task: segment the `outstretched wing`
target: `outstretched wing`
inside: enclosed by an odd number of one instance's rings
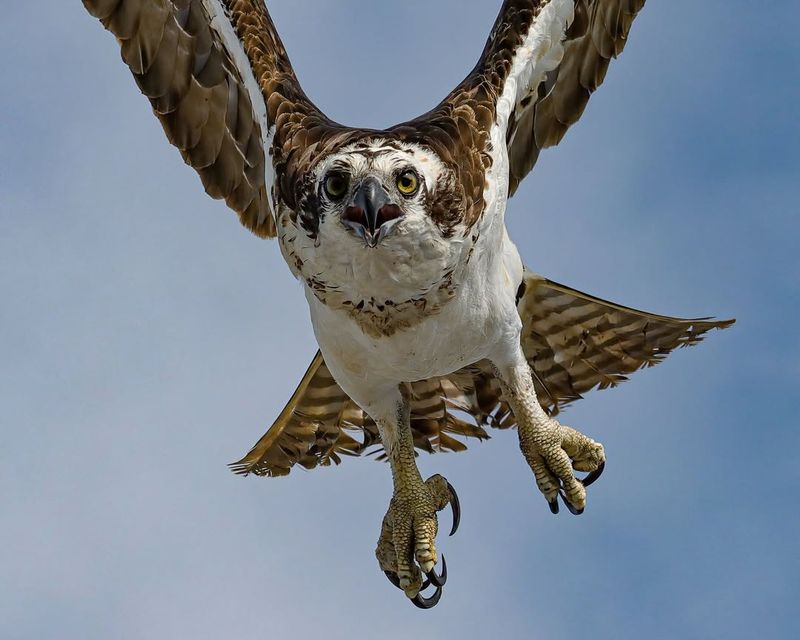
[[[509,173],[509,195],[513,195],[520,182],[534,166],[541,149],[558,144],[570,126],[579,119],[591,95],[603,81],[610,61],[622,51],[634,19],[646,0],[505,0],[479,61],[470,74],[432,111],[411,123],[425,131],[425,135],[449,139],[445,146],[459,148],[468,165],[462,174],[483,176],[479,163],[467,152],[472,149],[476,158],[485,157],[488,152],[497,163],[497,145],[505,145],[508,153]],[[472,186],[483,188],[483,181],[479,180]]]
[[[552,416],[591,389],[613,387],[626,380],[628,374],[659,363],[674,349],[699,343],[707,331],[729,327],[734,320],[680,319],[631,309],[580,292],[526,271],[519,291],[518,310],[523,321],[522,346],[532,370],[538,398]],[[374,424],[338,386],[318,353],[298,388],[273,426],[243,459],[230,466],[239,474],[285,475],[296,462],[307,468],[341,462],[341,456],[381,451],[380,436]],[[483,427],[509,428],[515,425],[514,417],[501,395],[500,387],[488,362],[479,362],[447,376],[410,383],[411,423],[416,448],[427,451],[460,451],[467,448],[459,437],[489,438]]]
[[[304,95],[297,81],[287,55],[262,0],[82,0],[88,11],[116,36],[124,59],[143,94],[147,96],[171,143],[178,148],[185,162],[197,171],[209,196],[224,199],[248,229],[263,237],[275,236],[275,226],[270,206],[273,186],[273,164],[267,154],[274,145],[285,145],[304,128],[333,126]]]
[[[510,194],[514,193],[518,185],[533,167],[541,150],[559,143],[569,127],[581,117],[591,95],[603,82],[611,59],[617,57],[624,48],[633,20],[644,5],[645,0],[576,0],[574,4],[574,17],[564,32],[563,55],[559,64],[546,72],[538,82],[528,82],[524,94],[519,95],[508,123],[506,137],[509,156],[510,182]]]

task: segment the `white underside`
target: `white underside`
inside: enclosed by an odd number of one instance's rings
[[[331,371],[342,387],[358,401],[360,393],[370,393],[374,388],[396,387],[399,382],[418,380],[449,373],[481,359],[499,357],[509,343],[518,343],[520,320],[516,311],[515,294],[522,276],[522,264],[516,248],[500,226],[496,231],[503,235],[499,238],[500,251],[487,250],[487,246],[497,244],[488,238],[479,244],[459,283],[457,296],[438,313],[409,328],[388,336],[374,337],[367,335],[347,314],[324,304],[306,287],[306,295],[316,336]]]

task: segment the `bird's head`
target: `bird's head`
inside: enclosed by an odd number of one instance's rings
[[[307,282],[316,295],[325,297],[330,305],[332,291],[353,308],[358,308],[359,301],[377,300],[381,305],[415,299],[439,288],[470,252],[471,234],[464,234],[465,199],[463,186],[451,164],[445,163],[432,147],[383,135],[379,137],[362,138],[325,153],[294,181],[297,191],[292,208],[279,209],[278,231],[282,250],[292,271]]]
[[[441,222],[442,200],[452,203],[453,199],[451,192],[455,183],[446,167],[434,152],[419,145],[383,139],[361,141],[344,148],[320,161],[314,168],[311,183],[317,226],[321,237],[339,237],[352,246],[353,242],[368,249],[394,244],[402,235],[413,234],[421,243],[428,234],[443,235]]]

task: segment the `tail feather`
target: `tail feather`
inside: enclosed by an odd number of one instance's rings
[[[718,321],[708,318],[684,319],[643,312],[591,296],[526,271],[518,295],[518,310],[523,323],[521,345],[531,367],[538,398],[551,416],[590,390],[615,387],[635,371],[658,364],[674,349],[699,343],[709,330],[729,328],[735,320]],[[244,458],[229,466],[238,474],[287,475],[294,463],[308,469],[321,465],[338,464],[343,457],[374,453],[384,459],[377,425],[337,386],[319,351],[292,397],[271,428]],[[502,398],[499,384],[488,361],[479,362],[446,376],[410,383],[411,423],[416,448],[430,452],[466,450],[461,438],[489,439],[485,426],[504,429],[516,426],[514,415]]]

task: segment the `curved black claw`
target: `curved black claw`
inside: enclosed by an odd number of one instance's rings
[[[442,591],[442,587],[437,587],[435,593],[429,598],[425,598],[420,592],[410,601],[417,607],[423,609],[429,609],[437,605],[441,597]]]
[[[583,508],[579,509],[572,505],[567,498],[563,491],[559,491],[559,495],[560,495],[568,510],[574,515],[580,515],[584,512]]]
[[[402,590],[399,578],[397,574],[393,572],[384,570],[384,573],[390,582],[397,588]],[[426,578],[423,582],[420,588],[420,592],[421,591],[425,590],[431,583],[430,579]],[[446,580],[446,567],[443,573],[444,579],[443,577],[442,586]],[[444,563],[444,557],[443,560]]]
[[[445,584],[447,580],[447,567],[445,558],[442,555],[442,569],[441,574],[437,575],[433,569],[426,574],[427,578],[423,582],[417,595],[412,599],[412,603],[419,608],[424,609],[429,609],[435,606],[439,602],[442,592],[442,588]],[[399,577],[395,572],[389,571],[383,571],[387,578],[395,587],[402,590]],[[421,592],[431,585],[433,585],[437,588],[430,598],[426,598]]]
[[[558,499],[557,497],[552,500],[553,501],[548,501],[548,503],[550,510],[552,514],[558,514],[559,512],[559,506]]]
[[[385,570],[384,573],[388,579],[396,588],[401,589],[400,580],[398,575],[394,572]]]
[[[447,480],[447,485],[451,498],[450,503],[452,511],[453,521],[452,527],[449,536],[453,536],[456,532],[460,523],[461,513],[460,502],[457,494],[453,486]]]
[[[424,590],[427,585],[425,583],[432,584],[438,588],[440,588],[444,586],[447,580],[447,567],[444,555],[442,555],[442,570],[440,575],[436,575],[435,568],[426,573],[427,579],[421,588],[420,591]]]
[[[585,488],[594,483],[602,474],[604,470],[605,464],[605,460],[598,465],[597,469],[591,472],[581,481]]]

